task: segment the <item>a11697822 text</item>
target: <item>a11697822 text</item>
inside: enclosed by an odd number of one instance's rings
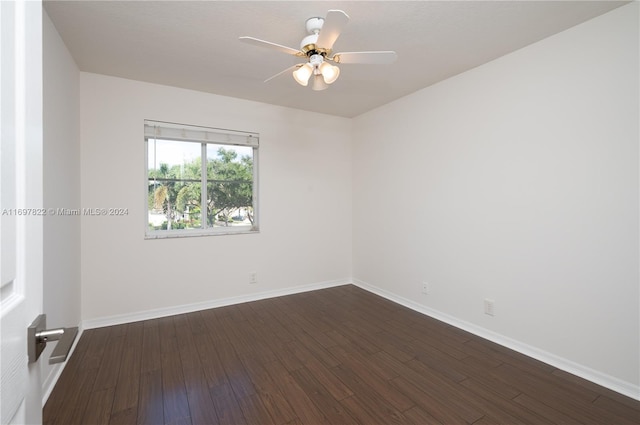
[[[78,208],[74,209],[68,208],[4,208],[1,212],[1,216],[125,216],[129,213],[128,208]]]

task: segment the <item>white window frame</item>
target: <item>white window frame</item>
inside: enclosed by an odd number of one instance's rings
[[[145,171],[144,176],[145,195],[144,200],[145,239],[153,239],[221,235],[259,233],[258,170],[259,133],[204,127],[149,120],[144,120]],[[252,191],[253,225],[207,227],[191,229],[155,230],[149,228],[148,186],[149,178],[149,140],[157,140],[155,139],[191,143],[199,143],[202,148],[203,170],[201,177],[201,184],[206,190],[201,190],[202,198],[201,202],[204,207],[207,197],[206,185],[207,181],[206,164],[206,145],[231,145],[249,147],[253,148],[253,180]],[[203,226],[207,226],[206,212],[201,212],[201,221]]]

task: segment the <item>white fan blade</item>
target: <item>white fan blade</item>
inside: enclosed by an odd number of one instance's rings
[[[302,64],[299,64],[292,66],[272,76],[265,80],[264,83],[265,83],[279,76],[288,72],[290,72],[297,68],[298,68],[304,65]]]
[[[344,12],[340,10],[329,10],[326,16],[321,30],[318,37],[316,44],[320,47],[324,49],[330,50],[342,31],[349,21],[349,16]]]
[[[298,56],[305,57],[305,54],[299,50],[285,46],[263,40],[252,37],[244,36],[239,37],[240,41],[257,46],[269,48],[273,50],[277,50],[284,53]]]
[[[336,53],[330,59],[337,63],[344,64],[389,64],[393,62],[397,59],[397,54],[393,51],[366,51],[364,52],[348,52]]]

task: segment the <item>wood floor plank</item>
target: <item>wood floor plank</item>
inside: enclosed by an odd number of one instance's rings
[[[600,398],[608,399],[615,402],[614,406],[621,405],[639,413],[640,413],[640,405],[637,401],[597,384],[562,370],[557,369],[553,371],[553,375],[561,378],[563,381],[567,381],[574,385],[594,392],[598,397],[594,403],[601,402]]]
[[[552,374],[538,373],[530,373],[528,368],[524,369],[516,367],[508,363],[506,363],[495,369],[496,373],[500,375],[503,380],[517,379],[518,385],[522,386],[527,388],[528,392],[531,396],[534,392],[561,399],[565,398],[578,401],[585,404],[590,404],[597,398],[597,394],[577,386],[568,384],[567,382],[555,378]]]
[[[307,318],[306,316],[297,312],[287,312],[288,320],[297,324],[303,333],[309,335],[317,341],[320,345],[324,346],[331,345],[332,341],[326,339],[325,331],[326,332],[332,329],[325,324],[318,326],[317,316],[313,315],[313,310],[309,310]]]
[[[482,415],[481,409],[474,407],[473,398],[469,393],[463,394],[458,394],[458,392],[464,390],[456,382],[441,375],[427,366],[416,360],[411,360],[405,364],[386,353],[378,353],[375,356],[401,377],[408,381],[422,392],[430,394],[432,398],[456,411],[456,417],[463,417],[470,422],[479,419]],[[405,394],[409,397],[415,401],[411,394]]]
[[[336,399],[329,392],[315,377],[307,368],[302,368],[290,373],[294,379],[311,400],[324,415],[331,424],[346,424],[355,422],[353,417],[345,411],[341,404],[336,403]]]
[[[400,411],[403,411],[415,405],[412,400],[402,393],[397,391],[382,377],[374,373],[375,369],[370,368],[367,363],[362,362],[340,347],[336,347],[334,351],[341,361],[339,369],[343,377],[347,375],[352,383],[357,382],[361,389],[365,386],[372,391],[375,392],[382,398],[396,409]],[[348,369],[349,373],[345,374]]]
[[[640,424],[640,402],[392,302],[354,286],[349,285],[116,326],[85,330],[42,411],[44,425],[136,424],[171,425],[228,424],[232,425],[401,424],[533,424]]]
[[[309,351],[313,352],[316,357],[325,367],[330,368],[336,366],[340,363],[331,353],[331,352],[319,343],[313,338],[304,332],[297,335],[296,339],[306,347]]]
[[[219,425],[243,425],[247,423],[232,388],[227,382],[210,389],[211,398],[217,415]]]
[[[381,330],[393,335],[407,343],[411,342],[419,338],[423,338],[424,335],[408,327],[394,319],[388,320],[378,320],[372,323],[377,324]]]
[[[466,358],[474,352],[482,354],[482,358],[488,358],[483,353],[476,350],[464,343],[460,343],[453,340],[442,339],[442,334],[430,331],[426,331],[421,335],[415,334],[416,338],[410,343],[418,349],[427,352],[434,349],[446,354],[451,357],[457,360],[461,360]],[[500,364],[503,362],[494,360],[495,366]]]
[[[93,387],[93,391],[98,391],[104,389],[115,388],[117,382],[120,369],[125,338],[124,335],[118,333],[109,338],[103,355],[100,364],[97,376]]]
[[[142,354],[141,345],[134,345],[125,347],[122,357],[122,361],[117,379],[117,384],[115,388],[114,400],[112,410],[113,414],[136,407],[138,403],[140,384],[140,372],[142,360]]]
[[[162,368],[162,395],[165,424],[178,422],[185,418],[190,417],[189,407],[184,377],[179,357],[172,351],[168,351],[161,354]]]
[[[448,355],[436,349],[423,349],[416,355],[416,360],[445,377],[454,381],[459,382],[468,378],[468,375],[465,369],[461,366],[461,362],[452,358]]]
[[[178,352],[178,346],[175,327],[174,318],[173,316],[156,319],[158,322],[158,329],[160,337],[160,352],[161,354],[169,352]]]
[[[351,321],[347,321],[342,323],[339,333],[349,341],[349,345],[354,345],[360,349],[363,353],[372,354],[381,351],[382,347],[381,347],[385,342],[380,335],[382,331],[378,329],[377,333],[367,333],[357,324]]]
[[[192,425],[192,422],[190,417],[181,417],[166,423],[165,425]]]
[[[265,340],[269,333],[268,329],[262,329],[261,326],[254,326],[254,324],[250,322],[246,322],[243,326],[238,326],[235,335],[235,339],[232,343],[238,353],[243,352],[254,354],[259,351],[260,355],[260,358],[263,362],[268,363],[277,359],[278,358],[272,349],[270,344]],[[241,340],[242,344],[238,344]]]
[[[279,342],[287,343],[294,339],[293,334],[283,324],[279,318],[282,313],[278,310],[277,303],[271,303],[272,300],[263,300],[269,306],[259,310],[259,314],[267,324],[268,322],[269,331],[275,335],[278,338]]]
[[[137,415],[137,423],[141,425],[156,425],[164,423],[163,393],[162,390],[162,370],[160,368],[150,372],[141,374],[139,401]]]
[[[138,346],[141,348],[143,338],[144,324],[143,322],[134,322],[128,324],[126,329],[125,338],[125,347],[134,347]]]
[[[446,404],[453,408],[470,423],[472,423],[484,416],[483,402],[472,395],[456,382],[443,377],[426,366],[422,363],[416,360],[412,360],[406,364],[413,371],[413,375],[402,375],[413,383],[424,389],[429,389],[432,394]]]
[[[121,410],[117,412],[111,414],[109,420],[109,425],[137,425],[137,416],[138,412],[137,407],[130,408],[125,410]]]
[[[217,421],[217,416],[207,381],[201,368],[193,368],[189,369],[183,369],[184,378],[186,387],[186,392],[190,416],[191,421],[193,425],[202,425],[215,424]]]
[[[184,321],[182,325],[176,326],[176,337],[178,348],[180,361],[183,369],[191,369],[200,368],[201,366],[200,358],[194,336],[188,322]]]
[[[433,340],[435,341],[439,340],[453,344],[462,344],[468,342],[472,338],[470,334],[445,323],[432,318],[426,318],[426,320],[417,318],[411,322],[410,327],[411,328],[423,333],[424,336],[428,336],[429,340]]]
[[[147,373],[161,369],[160,344],[160,333],[157,321],[146,321],[143,326],[142,353],[144,360],[141,365],[141,373]]]
[[[402,375],[389,381],[395,388],[412,398],[415,403],[431,416],[435,418],[443,424],[449,424],[453,425],[470,423],[478,418],[466,420],[455,407],[448,404],[446,398],[434,397],[432,393],[425,388],[424,390],[406,379]]]
[[[259,394],[252,394],[246,397],[238,399],[239,406],[248,425],[249,424],[272,425],[278,425],[274,421],[266,408],[263,404]]]
[[[536,425],[552,424],[552,422],[532,412],[523,406],[516,403],[513,400],[503,397],[501,392],[490,385],[470,378],[459,383],[486,401],[486,409],[482,409],[484,413],[500,423],[518,423]]]
[[[569,425],[576,424],[582,424],[582,422],[577,419],[563,413],[525,394],[522,394],[513,399],[513,401],[523,406],[536,413],[536,415],[541,416],[552,423],[559,424],[565,424]]]
[[[318,380],[329,392],[335,400],[340,400],[353,394],[353,392],[345,385],[318,360],[311,351],[310,351],[303,345],[296,341],[288,344],[289,351],[297,357],[307,370],[312,371],[314,378]],[[298,368],[294,370],[299,370],[302,368]]]
[[[398,376],[402,370],[406,370],[406,367],[396,359],[385,352],[382,351],[366,357],[366,362],[371,368],[371,370],[385,380],[390,380]],[[349,355],[353,356],[355,355],[351,354]]]
[[[229,384],[233,389],[236,396],[240,398],[248,396],[255,393],[255,389],[251,380],[245,368],[234,349],[230,344],[223,344],[216,347],[216,350],[223,368],[228,379]]]
[[[547,381],[520,370],[508,364],[504,364],[498,368],[505,374],[505,380],[508,375],[512,379],[517,379],[519,384],[523,386],[525,393],[533,397],[538,401],[581,422],[587,424],[591,423],[596,424],[600,424],[609,422],[621,425],[634,423],[615,413],[609,412],[593,404],[587,395],[580,398],[580,388],[568,388],[565,384],[552,386]]]
[[[275,356],[275,360],[280,361],[286,369],[290,371],[298,369],[303,366],[300,360],[290,348],[289,344],[293,342],[298,343],[298,341],[293,338],[291,340],[285,341],[279,338],[275,332],[266,335],[266,344]]]
[[[83,370],[77,375],[77,379],[69,389],[64,401],[59,407],[59,412],[55,420],[55,425],[72,425],[76,424],[83,425],[82,419],[84,415],[87,405],[91,393],[85,389],[92,388],[98,371],[97,367],[91,369]],[[49,422],[45,418],[44,422]]]
[[[475,337],[464,344],[484,353],[488,356],[498,361],[509,364],[519,369],[533,374],[542,375],[551,374],[555,369],[554,367],[524,355],[508,349],[490,341]]]
[[[110,421],[111,412],[114,393],[114,387],[109,387],[97,391],[93,391],[90,396],[81,423],[85,424],[100,425],[108,425]]]
[[[82,360],[81,369],[95,369],[99,368],[106,348],[110,332],[110,328],[99,328],[97,329],[90,329],[84,332],[82,336],[88,339],[86,350]]]
[[[297,417],[294,411],[283,394],[279,386],[270,375],[267,370],[268,365],[265,365],[254,357],[243,357],[242,361],[250,376],[257,394],[261,400],[263,405],[275,422],[279,424],[287,423],[293,420]]]
[[[355,393],[354,395],[341,400],[340,403],[343,408],[354,418],[354,423],[362,425],[366,425],[379,424],[383,423],[380,417],[377,413],[369,408]]]
[[[208,336],[217,344],[222,344],[228,342],[228,338],[220,324],[216,310],[218,309],[213,309],[209,310],[205,310],[200,312],[192,313],[200,316],[206,327]]]
[[[363,381],[362,376],[357,374],[347,364],[342,364],[332,369],[334,373],[350,387],[354,393],[358,395],[358,399],[379,418],[379,421],[387,423],[402,423],[402,411],[410,408],[416,405],[407,397],[406,397],[391,384],[383,385],[379,383],[374,387]],[[402,409],[395,407],[400,405]]]
[[[386,332],[382,332],[376,335],[379,339],[379,343],[382,350],[388,353],[399,360],[405,362],[415,358],[418,352],[413,342],[409,343],[403,342],[400,338],[396,338],[392,335]]]
[[[281,390],[299,420],[306,424],[329,424],[328,420],[309,398],[291,375],[278,361],[274,361],[268,366],[267,370],[273,380]]]
[[[374,374],[387,381],[409,371],[405,364],[384,350],[371,355],[365,356],[360,353],[353,350],[352,347],[345,347],[341,346],[340,349],[342,354],[337,353],[338,356],[346,356],[355,361],[363,364]]]
[[[442,425],[442,423],[426,412],[418,406],[415,406],[410,409],[402,413],[406,417],[410,424],[415,425]]]
[[[228,384],[228,380],[223,366],[216,349],[216,345],[210,335],[206,335],[197,339],[194,342],[199,355],[202,370],[207,380],[209,388],[215,387],[219,385]]]
[[[609,396],[600,395],[594,402],[595,405],[604,409],[633,422],[640,424],[640,406],[637,405],[633,405],[626,400],[621,402],[619,397],[612,398]]]
[[[367,314],[364,318],[362,315],[352,315],[352,317],[348,317],[340,323],[341,326],[353,332],[367,337],[374,346],[376,341],[378,341],[378,334],[386,331],[379,326],[377,326],[378,320],[373,321]],[[328,329],[328,330],[335,329],[335,326]],[[372,350],[373,351],[377,351],[380,349]]]

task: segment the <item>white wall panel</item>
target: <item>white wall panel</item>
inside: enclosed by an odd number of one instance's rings
[[[639,261],[639,129],[638,6],[636,2],[363,115],[354,120],[354,278],[442,314],[530,346],[623,381],[638,388],[640,374]],[[483,314],[483,299],[495,300],[495,317]],[[421,295],[421,281],[429,281],[432,292]]]

